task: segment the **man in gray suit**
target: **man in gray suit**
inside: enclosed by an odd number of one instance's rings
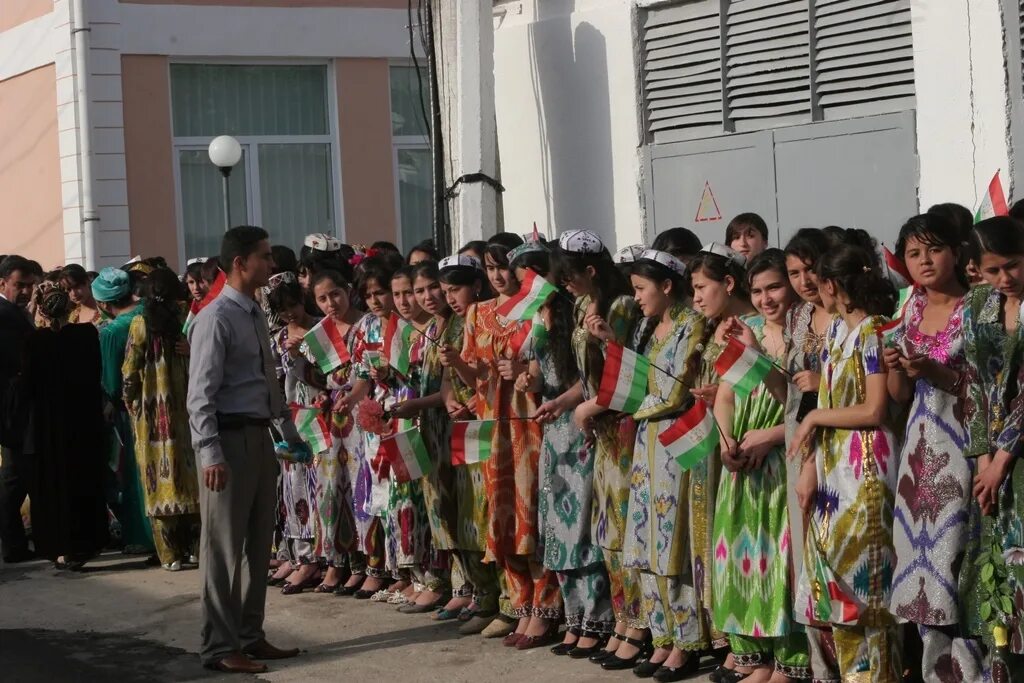
[[[202,580],[201,601],[203,620],[201,658],[206,667],[226,672],[262,673],[267,667],[253,660],[295,657],[299,650],[282,650],[267,643],[263,628],[266,591],[265,574],[269,565],[276,508],[277,462],[269,429],[272,425],[296,448],[302,447],[277,383],[266,318],[255,298],[257,289],[267,284],[274,263],[266,230],[243,225],[224,233],[220,259],[228,279],[220,295],[198,314],[189,331],[191,353],[187,404],[194,448],[202,476],[200,503],[202,524],[200,554]]]

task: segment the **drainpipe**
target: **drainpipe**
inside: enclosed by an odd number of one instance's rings
[[[85,12],[85,0],[72,0],[72,10],[71,35],[74,48],[74,70],[78,124],[77,138],[79,157],[80,180],[81,230],[85,270],[97,270],[96,244],[99,219],[93,196],[93,179],[91,128],[91,120],[89,106],[89,76],[88,61],[90,38],[90,30]]]

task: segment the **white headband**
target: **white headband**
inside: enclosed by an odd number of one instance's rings
[[[712,242],[701,248],[701,253],[708,253],[720,256],[734,262],[742,267],[746,266],[746,257],[727,246],[714,242]]]
[[[478,270],[483,270],[479,260],[468,254],[458,254],[442,258],[438,265],[438,270],[441,271],[450,268],[462,267],[467,268],[472,268]]]
[[[631,245],[621,249],[613,255],[613,262],[617,264],[633,263],[638,259],[642,257],[643,253],[648,249],[643,245]]]
[[[561,249],[568,252],[584,254],[591,254],[600,253],[604,248],[603,242],[594,232],[587,230],[570,230],[559,235],[559,245]]]
[[[186,264],[186,267],[190,267],[197,264],[205,264],[209,260],[208,257],[194,257],[196,258],[189,259]]]

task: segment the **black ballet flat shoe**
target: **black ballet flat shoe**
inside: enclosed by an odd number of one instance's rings
[[[653,679],[662,683],[672,683],[683,680],[699,671],[700,663],[700,656],[696,653],[692,653],[687,656],[686,660],[680,667],[673,667],[661,666],[653,675]]]
[[[603,649],[602,650],[588,657],[588,661],[599,664],[615,653],[615,652]],[[609,635],[608,642],[614,639],[621,641],[623,637],[613,632]]]
[[[644,660],[631,670],[635,676],[639,678],[651,678],[662,666],[662,662],[653,663],[649,660]]]
[[[551,653],[557,656],[564,656],[570,653],[576,647],[574,643],[564,643],[564,642],[556,645],[549,649]]]
[[[637,666],[640,662],[650,656],[649,645],[646,641],[620,636],[619,639],[624,642],[638,648],[638,652],[630,658],[621,658],[616,654],[612,654],[601,662],[601,667],[605,670],[611,671],[632,669]]]
[[[596,654],[603,652],[608,640],[606,634],[594,631],[589,631],[585,630],[578,634],[582,638],[593,638],[598,640],[594,645],[585,648],[577,646],[572,648],[568,653],[569,657],[575,659],[587,659]]]
[[[737,681],[742,680],[746,675],[738,673],[735,669],[726,668],[723,664],[719,664],[709,675],[709,680],[713,683],[734,683]]]
[[[366,600],[373,596],[378,590],[371,590],[357,589],[352,595],[355,599],[360,600]]]

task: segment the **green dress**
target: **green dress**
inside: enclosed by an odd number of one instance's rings
[[[444,405],[422,411],[419,424],[433,467],[432,471],[420,481],[428,515],[432,548],[439,552],[454,549],[454,532],[457,527],[456,509],[453,494],[455,473],[450,460],[450,442],[451,422]],[[444,369],[440,362],[439,347],[435,344],[428,344],[424,352],[423,362],[419,375],[419,396],[426,397],[440,392]],[[427,333],[433,337],[444,337],[444,330],[454,323],[450,322],[442,329],[436,320]]]
[[[806,637],[792,619],[793,591],[789,571],[791,540],[787,506],[787,477],[784,447],[780,445],[770,451],[759,469],[751,471],[723,472],[718,487],[712,536],[714,545],[712,585],[714,593],[713,620],[715,628],[728,634],[738,666],[771,665],[773,656],[777,667],[789,677],[808,678]],[[737,444],[749,431],[773,428],[783,423],[784,406],[774,399],[763,383],[746,396],[735,395],[735,409],[731,434]],[[765,321],[761,315],[744,319],[762,343]]]

